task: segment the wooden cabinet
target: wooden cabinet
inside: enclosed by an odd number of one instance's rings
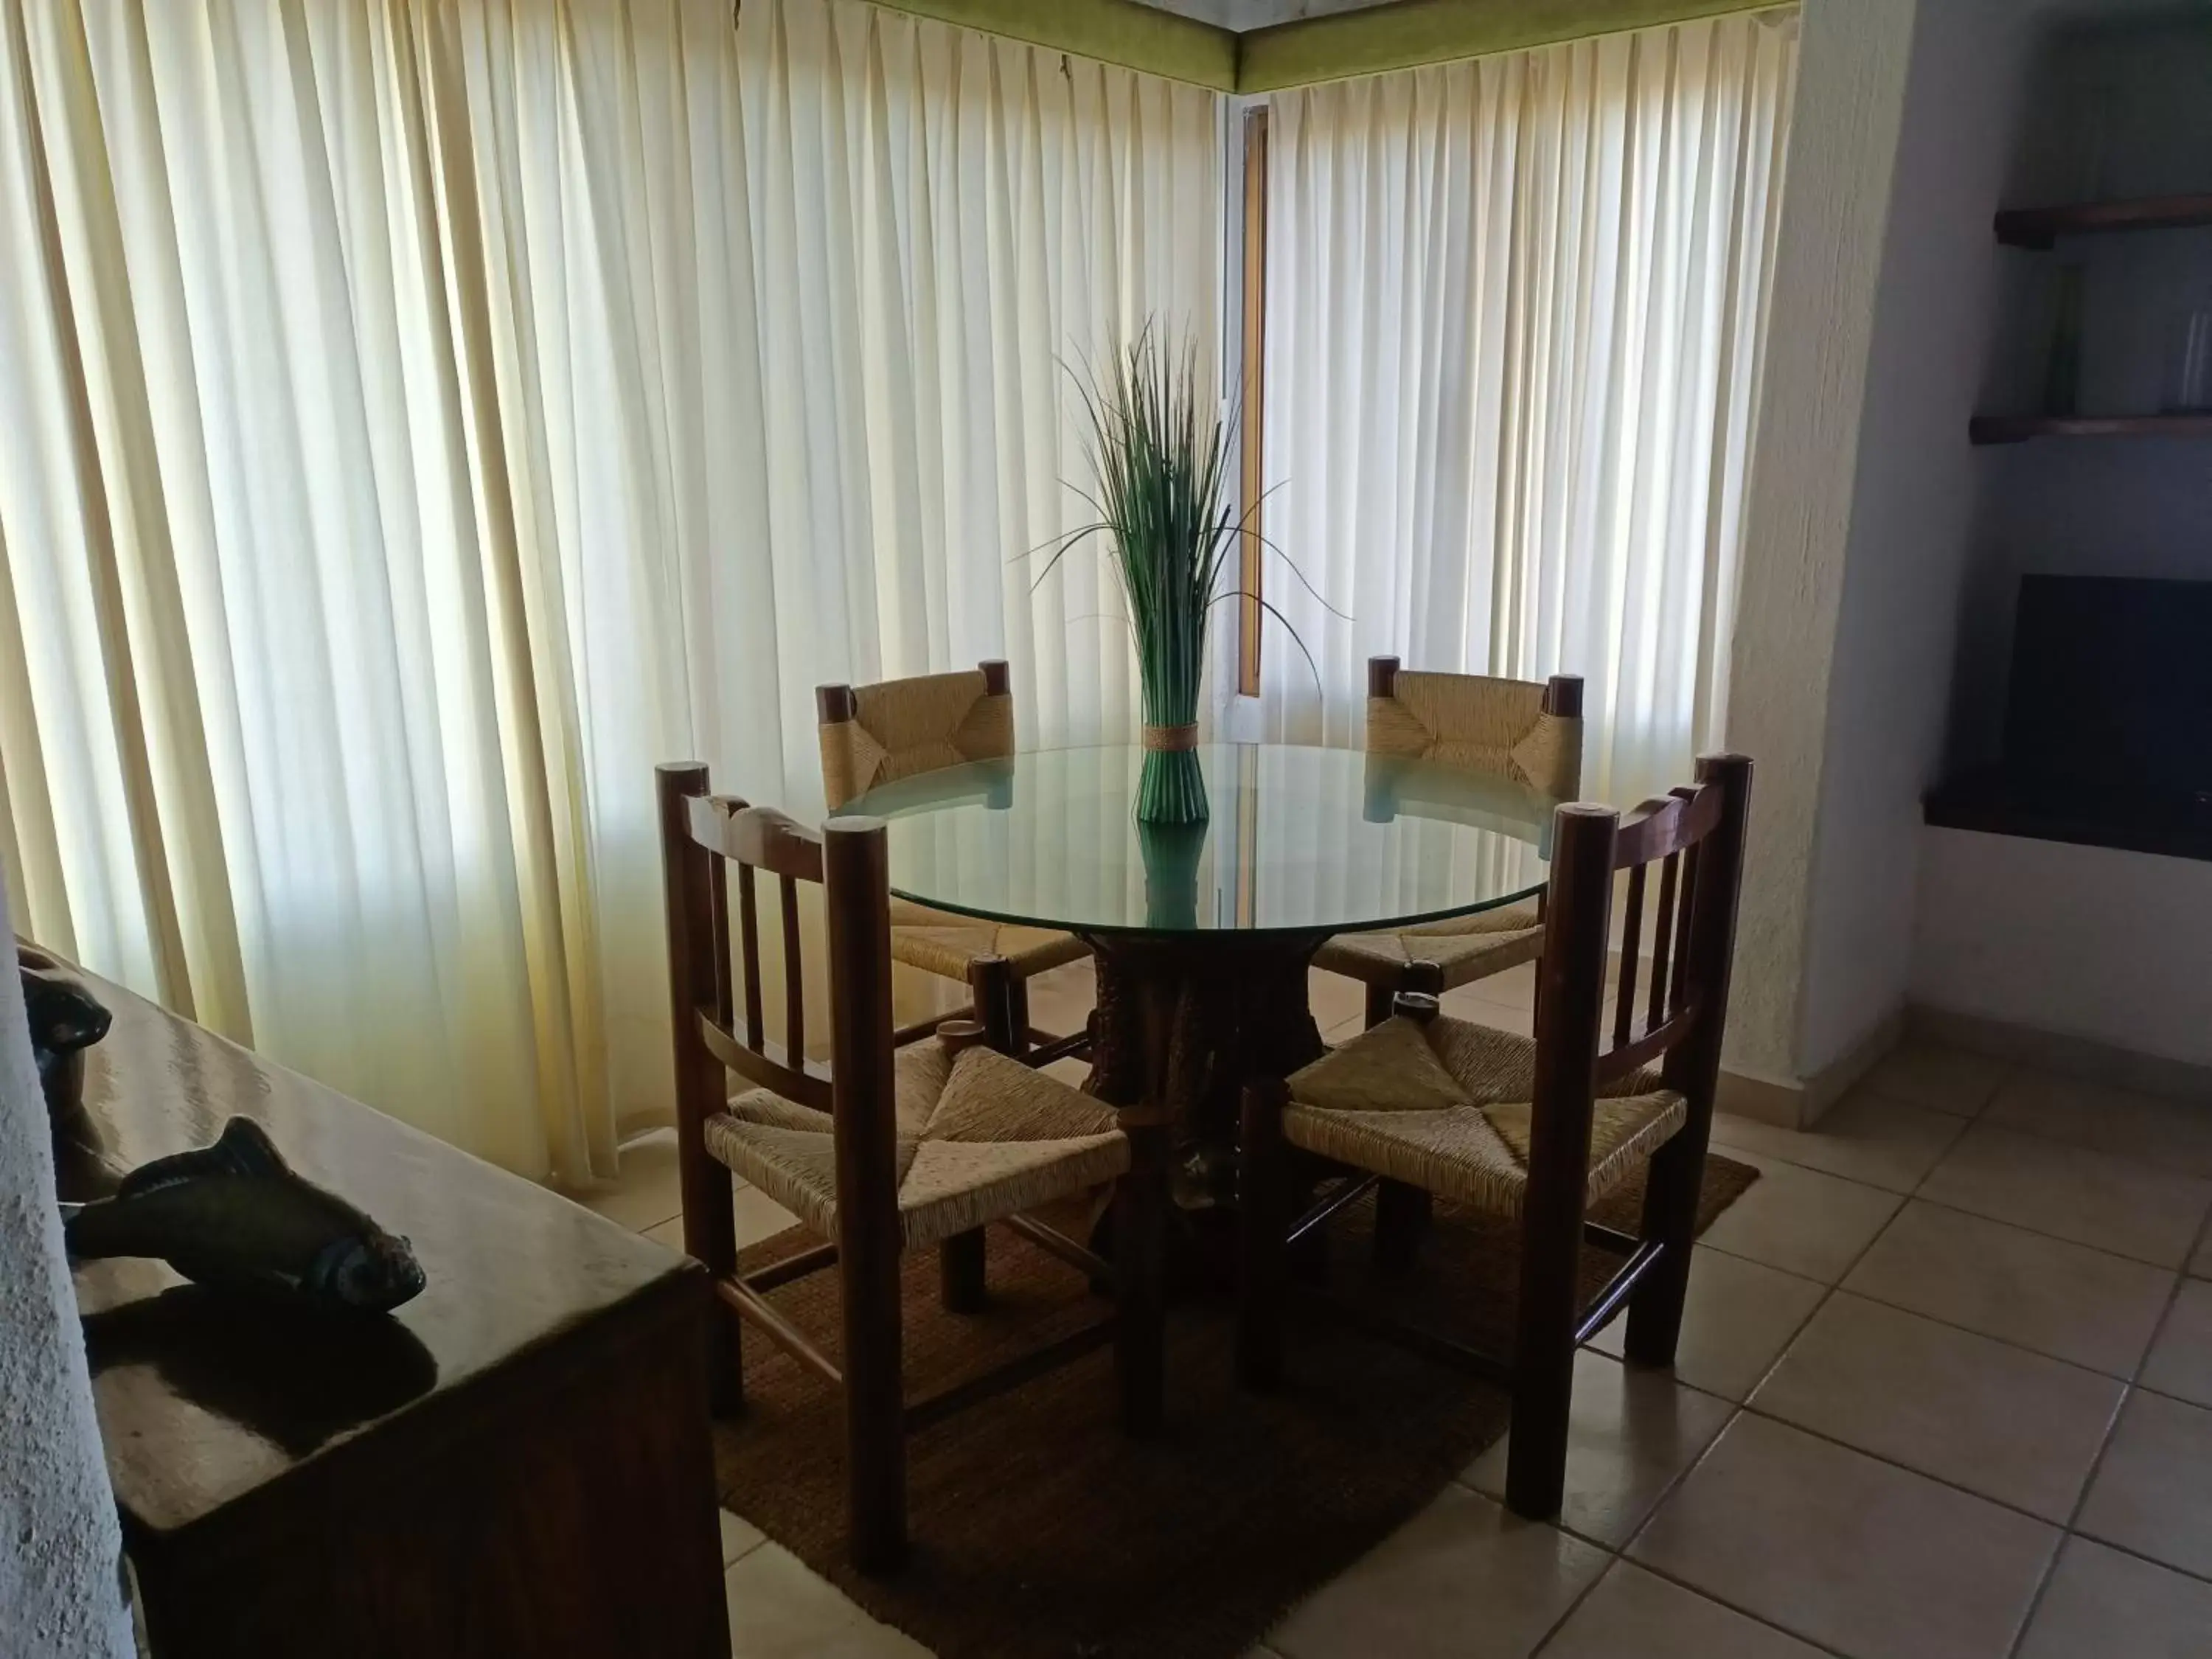
[[[696,1266],[533,1184],[504,1173],[96,980],[116,1024],[86,1066],[86,1112],[61,1152],[64,1198],[95,1197],[125,1171],[155,1156],[209,1143],[234,1114],[258,1118],[300,1173],[343,1194],[411,1242],[429,1279],[424,1293],[389,1317],[320,1316],[203,1291],[155,1261],[83,1262],[75,1269],[100,1428],[155,1651],[163,1658],[261,1656],[725,1656],[729,1652],[702,1358],[708,1288]]]

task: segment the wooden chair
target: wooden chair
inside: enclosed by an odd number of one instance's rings
[[[893,1044],[887,836],[880,819],[835,819],[817,836],[781,813],[710,794],[707,769],[695,764],[658,768],[685,1250],[707,1267],[726,1309],[709,1364],[717,1410],[742,1406],[741,1324],[747,1322],[845,1395],[852,1559],[865,1572],[890,1571],[906,1554],[904,1436],[1106,1343],[1117,1344],[1124,1420],[1139,1431],[1156,1425],[1162,1412],[1160,1238],[1167,1194],[1158,1168],[1130,1180],[1131,1147],[1111,1108],[988,1046],[975,1021],[954,1021],[902,1050]],[[982,1301],[982,1227],[999,1221],[1118,1292],[1115,1316],[928,1399],[907,1402],[902,1379],[901,1255],[908,1249],[943,1245],[947,1305],[969,1308]],[[733,1171],[790,1209],[827,1242],[751,1274],[738,1273],[731,1179]],[[805,1060],[799,882],[824,887],[832,1006],[829,1071]],[[842,1280],[842,1355],[835,1362],[775,1309],[769,1291],[830,1267]],[[1022,1212],[1114,1182],[1117,1262],[1111,1264]],[[783,1044],[763,1035],[756,871],[776,880],[787,992]],[[740,958],[731,958],[728,887],[735,874]],[[750,1087],[732,1097],[732,1073]]]
[[[1014,720],[1006,663],[988,659],[972,671],[902,678],[858,687],[836,684],[817,688],[818,732],[826,803],[832,813],[878,785],[918,774],[1014,753]],[[1088,955],[1088,946],[1066,933],[990,921],[894,899],[891,916],[894,960],[969,985],[971,994],[970,1017],[983,1024],[994,1047],[1018,1054],[1034,1044],[1052,1048],[1048,1059],[1083,1052],[1085,1034],[1057,1036],[1029,1025],[1028,982],[1033,976]],[[927,1028],[924,1024],[900,1033],[903,1039]]]
[[[1587,804],[1558,809],[1535,1036],[1529,1040],[1439,1014],[1432,995],[1402,994],[1395,1015],[1281,1083],[1251,1085],[1243,1094],[1240,1376],[1249,1387],[1272,1389],[1281,1378],[1285,1249],[1382,1177],[1520,1220],[1520,1285],[1513,1352],[1504,1363],[1431,1334],[1410,1333],[1359,1307],[1340,1311],[1445,1359],[1508,1382],[1513,1395],[1507,1488],[1510,1506],[1531,1517],[1555,1515],[1562,1496],[1574,1349],[1628,1306],[1627,1357],[1644,1364],[1672,1364],[1686,1291],[1725,1019],[1751,764],[1727,755],[1699,761],[1697,783],[1629,816]],[[1286,1224],[1291,1146],[1352,1170],[1295,1224]],[[1649,1167],[1640,1231],[1633,1236],[1586,1223],[1585,1208]],[[1610,1020],[1605,1018],[1609,904],[1616,871],[1629,872],[1624,970]],[[1586,1309],[1579,1304],[1577,1262],[1586,1237],[1627,1253],[1624,1265]],[[1638,1009],[1637,933],[1649,866],[1661,866],[1650,988]]]
[[[1543,684],[1459,674],[1403,672],[1394,656],[1370,659],[1366,744],[1370,752],[1418,759],[1520,783],[1555,803],[1573,800],[1580,790],[1583,681],[1562,675]],[[1537,902],[1508,907],[1392,932],[1337,936],[1316,952],[1314,965],[1359,981],[1366,987],[1366,1024],[1371,1028],[1389,1018],[1394,997],[1402,991],[1439,993],[1535,960],[1542,947],[1545,927]]]

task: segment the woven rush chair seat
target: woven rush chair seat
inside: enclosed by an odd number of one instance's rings
[[[1450,988],[1508,970],[1540,957],[1544,929],[1534,903],[1512,905],[1389,933],[1340,935],[1326,942],[1312,958],[1314,966],[1370,984],[1397,986],[1408,964],[1431,961],[1441,969],[1443,988]]]
[[[1417,759],[1514,781],[1559,799],[1575,793],[1580,772],[1582,724],[1578,711],[1579,680],[1570,695],[1549,684],[1474,675],[1400,670],[1394,657],[1371,664],[1366,745],[1370,752]]]
[[[828,684],[817,688],[818,737],[826,805],[834,813],[872,789],[923,774],[1013,756],[1017,736],[1007,664],[990,659],[970,670],[912,677],[864,685]],[[1063,1039],[1033,1031],[1029,1024],[1027,984],[1030,978],[1088,956],[1089,946],[1066,932],[993,922],[894,898],[891,916],[891,957],[899,964],[969,984],[974,1017],[986,1026],[994,1047],[1018,1055],[1039,1041],[1071,1053],[1080,1048],[1080,1034]]]
[[[1296,1146],[1507,1218],[1519,1217],[1527,1187],[1536,1044],[1530,1039],[1440,1014],[1425,1024],[1401,1016],[1371,1028],[1287,1079],[1291,1097],[1282,1114],[1283,1138]],[[1624,1185],[1687,1120],[1686,1098],[1662,1085],[1656,1072],[1642,1067],[1606,1085],[1594,1102],[1585,1206]]]
[[[1680,1333],[1724,1030],[1752,768],[1743,756],[1701,757],[1694,781],[1624,814],[1595,804],[1565,803],[1553,811],[1533,1038],[1444,1016],[1434,989],[1399,989],[1362,1034],[1286,1079],[1248,1081],[1240,1109],[1238,1376],[1247,1388],[1273,1390],[1284,1378],[1288,1248],[1371,1190],[1376,1271],[1391,1276],[1410,1272],[1437,1197],[1501,1216],[1519,1235],[1518,1289],[1507,1352],[1482,1352],[1437,1331],[1406,1326],[1370,1300],[1332,1297],[1322,1285],[1305,1285],[1300,1298],[1511,1389],[1505,1502],[1523,1517],[1554,1517],[1565,1498],[1577,1350],[1625,1313],[1624,1353],[1637,1364],[1672,1365]],[[1589,1208],[1643,1176],[1642,1218],[1634,1231],[1589,1222]],[[1620,1263],[1594,1296],[1583,1296],[1581,1263],[1590,1243],[1619,1255]],[[1291,1148],[1324,1162],[1320,1195],[1304,1199]],[[1607,986],[1616,881],[1623,876],[1619,981]],[[1406,976],[1435,979],[1434,967],[1413,962]]]
[[[1048,1075],[979,1045],[952,1054],[933,1036],[902,1048],[895,1060],[896,1163],[899,1223],[905,1249],[927,1247],[990,1223],[1111,1182],[1129,1168],[1129,1148],[1111,1108]],[[738,1095],[702,1126],[708,1152],[828,1237],[836,1237],[838,1215],[832,1116],[761,1088]]]
[[[842,1396],[850,1560],[864,1574],[893,1572],[908,1558],[907,1448],[910,1435],[1111,1343],[1123,1427],[1138,1435],[1158,1429],[1164,1410],[1164,1238],[1170,1205],[1166,1158],[1149,1152],[1153,1137],[1124,1131],[1117,1111],[1011,1054],[1018,1012],[1002,957],[976,990],[982,1018],[949,1018],[902,1040],[895,1024],[889,826],[877,817],[834,817],[817,832],[775,811],[713,793],[706,766],[683,763],[657,769],[684,1246],[710,1277],[718,1315],[703,1349],[710,1407],[726,1416],[744,1406],[744,1332],[761,1335]],[[924,1247],[939,1255],[939,1299],[949,1314],[983,1314],[990,1305],[987,1224],[996,1224],[1073,1268],[1113,1300],[1111,1318],[1084,1323],[919,1401],[906,1395],[902,1258]],[[733,1173],[784,1205],[823,1242],[741,1272],[732,1194]],[[819,889],[827,937],[830,1052],[826,1068],[810,1060],[801,890]],[[774,1293],[800,1279],[835,1274],[842,1340],[834,1358],[777,1308]],[[1030,1211],[1105,1187],[1113,1190],[1112,1260],[1059,1231]],[[779,1033],[770,1036],[760,951],[764,909],[781,921],[784,1006]]]
[[[1012,754],[1015,744],[1014,714],[1003,663],[994,662],[973,670],[913,677],[868,685],[823,687],[817,695],[820,716],[818,732],[826,797],[833,810],[877,787],[919,774]]]
[[[894,961],[945,977],[964,981],[976,960],[1005,957],[1016,978],[1026,979],[1088,956],[1088,947],[1073,935],[1054,930],[990,921],[893,898],[891,904],[891,952]]]
[[[1578,793],[1583,740],[1582,681],[1563,675],[1541,683],[1462,673],[1406,671],[1393,655],[1370,659],[1364,744],[1370,754],[1427,763],[1517,786],[1541,803],[1565,802]],[[1502,973],[1540,957],[1545,935],[1540,907],[1533,902],[1394,930],[1340,935],[1321,946],[1312,965],[1360,981],[1366,988],[1365,1024],[1375,1027],[1389,1018],[1394,994],[1406,990],[1433,994]]]

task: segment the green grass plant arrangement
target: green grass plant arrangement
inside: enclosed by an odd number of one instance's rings
[[[1148,325],[1112,362],[1104,376],[1076,377],[1091,425],[1089,445],[1098,493],[1086,495],[1098,520],[1060,539],[1039,580],[1082,538],[1103,532],[1125,597],[1137,654],[1146,754],[1134,816],[1146,823],[1193,823],[1207,817],[1206,796],[1196,749],[1208,627],[1215,605],[1243,592],[1234,582],[1237,554],[1257,503],[1240,520],[1231,501],[1235,432],[1203,384],[1194,345],[1172,356]]]

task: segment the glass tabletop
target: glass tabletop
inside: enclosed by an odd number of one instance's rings
[[[1553,801],[1522,787],[1447,768],[1346,750],[1281,744],[1213,744],[1198,750],[1211,815],[1191,827],[1139,824],[1132,814],[1145,750],[1132,744],[1034,751],[921,774],[879,787],[847,805],[839,814],[888,819],[891,890],[914,902],[985,918],[1090,933],[1328,933],[1401,926],[1474,912],[1531,897],[1546,881]]]

